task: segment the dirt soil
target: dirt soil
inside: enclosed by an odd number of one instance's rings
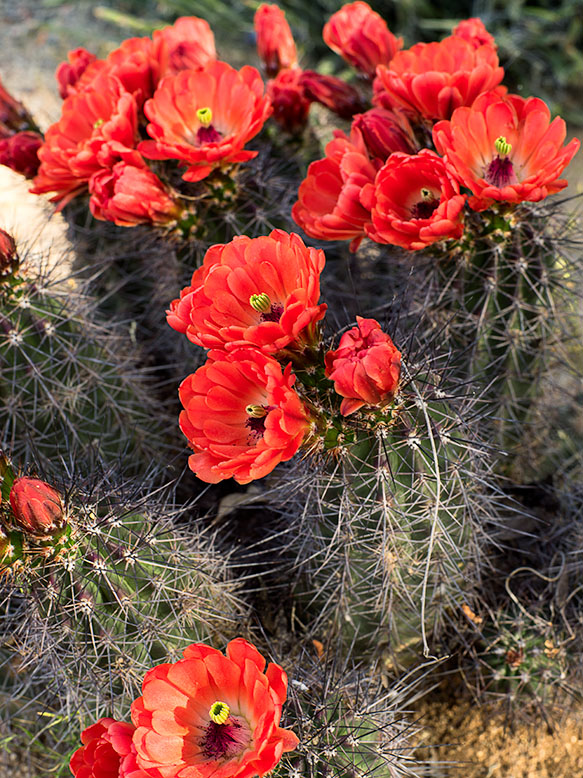
[[[424,702],[419,709],[419,723],[425,727],[419,758],[430,760],[431,766],[426,776],[433,778],[576,778],[583,775],[583,709],[567,714],[556,722],[553,734],[542,719],[510,725],[507,711],[463,702]],[[131,35],[107,26],[93,18],[90,3],[64,3],[57,7],[34,0],[0,0],[0,75],[7,88],[27,105],[43,130],[59,117],[60,103],[53,76],[56,65],[65,58],[68,50],[83,45],[100,55],[114,47],[123,38]],[[47,222],[50,211],[40,198],[28,194],[26,182],[0,167],[0,226],[13,228],[20,241],[34,241],[41,246],[65,240],[64,228],[58,216]],[[29,778],[30,774],[13,755],[2,753],[0,757],[0,778]],[[570,194],[583,192],[583,154],[579,154],[568,172],[571,181]]]

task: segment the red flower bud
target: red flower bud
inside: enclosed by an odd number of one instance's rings
[[[402,39],[397,39],[389,30],[386,23],[379,14],[373,11],[367,3],[357,0],[357,2],[345,5],[331,17],[324,27],[323,38],[327,45],[353,66],[363,72],[370,78],[374,78],[377,64],[388,65],[395,54],[402,46]]]
[[[36,535],[46,535],[63,525],[66,521],[63,507],[59,493],[48,484],[40,479],[24,477],[14,479],[10,493],[9,498],[15,524],[21,529]]]
[[[0,165],[4,165],[19,173],[27,178],[31,178],[36,177],[40,163],[38,156],[38,152],[43,144],[43,137],[38,133],[30,131],[22,131],[8,137],[0,140]]]
[[[334,382],[335,392],[345,398],[341,405],[341,414],[347,416],[366,405],[378,407],[383,407],[393,400],[399,383],[401,364],[401,355],[394,345],[389,335],[382,331],[378,322],[373,319],[367,319],[357,316],[357,326],[342,335],[338,349],[327,353],[325,359],[327,377]]]
[[[0,79],[0,123],[4,125],[11,131],[16,132],[28,129],[35,126],[32,118],[22,103],[11,96],[5,88]]]
[[[385,162],[392,152],[398,151],[406,153],[414,153],[419,149],[410,124],[403,112],[391,111],[380,108],[374,108],[364,113],[355,116],[351,126],[358,129],[361,133],[365,144],[371,156]]]
[[[297,51],[291,30],[285,18],[284,12],[275,4],[271,5],[263,4],[258,9],[255,15],[254,22],[259,56],[265,64],[266,74],[271,77],[277,76],[279,71],[285,68],[294,68],[297,64]]]
[[[366,108],[364,100],[355,88],[342,80],[333,76],[320,74],[312,70],[304,70],[300,79],[300,83],[304,89],[306,97],[324,105],[342,118],[351,118],[354,114],[363,112]]]
[[[18,260],[16,246],[14,239],[9,233],[0,228],[0,277],[11,274],[16,268],[18,264]]]
[[[285,131],[291,134],[301,132],[305,127],[308,117],[310,106],[310,102],[306,97],[300,82],[302,72],[300,68],[282,69],[276,77],[267,83],[267,93],[271,100],[273,108],[273,118]]]
[[[83,48],[84,47],[80,47],[67,53],[68,62],[63,62],[56,68],[55,77],[58,83],[60,96],[64,99],[74,92],[77,83],[89,65],[96,60],[95,55]]]

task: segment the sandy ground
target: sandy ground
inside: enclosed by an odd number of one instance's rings
[[[422,740],[426,746],[419,753],[420,758],[430,758],[434,766],[429,774],[433,778],[575,778],[583,775],[583,713],[579,711],[563,717],[553,735],[541,721],[510,727],[505,711],[475,707],[466,702],[425,702],[419,713],[426,730]],[[64,58],[69,49],[82,45],[100,54],[113,47],[122,36],[120,32],[94,20],[88,5],[69,2],[56,8],[45,7],[35,0],[0,0],[0,75],[6,86],[27,105],[43,129],[59,117],[60,103],[53,76],[56,64]],[[35,255],[46,255],[47,249],[61,256],[69,249],[63,221],[42,199],[28,193],[27,183],[7,169],[0,168],[0,226],[12,230],[20,244],[31,245]],[[0,778],[29,778],[29,773],[11,756],[0,753]],[[583,193],[583,153],[579,153],[568,172],[571,183],[569,194]]]

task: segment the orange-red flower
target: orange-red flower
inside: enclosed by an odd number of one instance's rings
[[[262,4],[255,13],[254,24],[256,34],[258,54],[264,63],[266,72],[269,77],[275,77],[281,69],[294,68],[297,64],[297,51],[291,30],[282,9],[275,4]]]
[[[45,136],[45,142],[38,153],[41,163],[31,191],[35,193],[55,192],[52,201],[60,201],[61,207],[77,194],[86,189],[91,176],[102,168],[111,166],[119,160],[140,164],[140,156],[135,150],[137,131],[137,107],[134,97],[124,90],[119,80],[104,71],[97,74],[92,84],[64,99],[62,118],[50,127]]]
[[[212,246],[205,255],[202,267],[194,272],[190,286],[182,290],[181,298],[173,301],[168,312],[168,323],[175,329],[186,334],[191,341],[206,348],[221,348],[256,347],[267,353],[274,353],[299,341],[302,345],[313,340],[316,332],[315,325],[325,315],[326,305],[317,303],[320,295],[319,278],[325,263],[324,251],[306,247],[298,235],[275,230],[270,235],[252,239],[245,236],[237,236],[230,243]]]
[[[487,208],[495,201],[514,203],[525,201],[538,201],[564,188],[568,182],[559,178],[581,144],[574,138],[564,147],[566,132],[565,122],[557,116],[551,123],[549,108],[538,98],[525,99],[515,95],[501,96],[495,93],[488,93],[479,97],[471,107],[463,107],[456,110],[450,121],[439,122],[434,128],[434,144],[445,157],[446,163],[459,181],[476,195],[469,202],[477,211]]]
[[[265,660],[253,645],[238,637],[227,645],[226,655],[204,644],[193,644],[183,651],[184,658],[173,664],[161,664],[148,672],[143,682],[143,695],[132,704],[132,719],[137,727],[134,737],[138,763],[153,778],[250,778],[264,775],[274,768],[284,752],[295,749],[299,742],[294,733],[279,726],[283,706],[287,693],[287,675],[279,665],[270,662],[265,671]]]
[[[132,753],[132,739],[135,729],[132,724],[117,721],[111,718],[101,718],[94,724],[84,730],[81,735],[82,745],[73,755],[70,761],[70,768],[74,778],[149,778],[141,769],[135,770],[135,758]]]
[[[482,45],[489,45],[496,48],[495,40],[493,36],[487,31],[481,19],[476,17],[461,21],[454,29],[452,34],[463,38],[477,48]]]
[[[438,42],[418,43],[408,50],[398,52],[388,66],[380,65],[374,85],[375,91],[374,102],[381,107],[389,108],[400,107],[417,116],[432,120],[449,118],[458,106],[471,105],[480,94],[496,87],[502,80],[504,73],[499,64],[496,49],[492,44],[477,45],[456,34]]]
[[[312,70],[305,70],[301,72],[300,83],[304,90],[306,98],[322,104],[342,118],[350,118],[355,114],[366,110],[366,105],[362,97],[356,89],[345,81],[330,75],[324,75]]]
[[[410,124],[403,112],[399,111],[390,111],[380,108],[373,108],[366,112],[355,116],[351,126],[360,132],[370,156],[380,160],[384,163],[391,153],[398,151],[406,153],[415,153],[419,148]]]
[[[214,36],[209,24],[204,20],[193,16],[180,18],[171,26],[153,32],[154,55],[160,65],[160,76],[175,74],[183,70],[201,68],[216,60],[216,54]]]
[[[149,120],[148,133],[154,140],[142,142],[138,147],[145,156],[152,159],[178,159],[189,167],[182,177],[188,181],[199,181],[208,175],[214,167],[246,161],[256,156],[258,152],[243,149],[244,145],[259,132],[272,111],[269,97],[263,94],[264,86],[259,72],[248,65],[237,71],[225,62],[216,61],[199,70],[186,70],[162,80],[153,98],[145,104],[144,111]]]
[[[179,391],[180,400],[184,408],[179,419],[181,429],[195,453],[189,457],[189,467],[203,482],[214,483],[232,477],[239,483],[248,483],[269,474],[280,462],[290,460],[298,450],[309,430],[310,424],[304,407],[293,387],[296,378],[291,372],[291,363],[283,370],[276,360],[255,349],[245,348],[229,352],[212,349],[205,364],[182,382]]]
[[[55,75],[58,84],[60,96],[64,99],[76,90],[77,83],[90,64],[96,60],[96,56],[84,48],[80,47],[67,53],[68,62],[62,62],[57,68]]]
[[[394,345],[389,335],[382,331],[379,323],[374,319],[367,319],[357,316],[357,326],[344,333],[340,341],[339,348],[326,354],[325,360],[327,377],[333,381],[335,392],[345,398],[341,405],[341,413],[346,416],[351,414],[365,405],[382,408],[393,400],[399,383],[401,364],[401,355]]]
[[[323,39],[330,48],[342,56],[347,62],[364,73],[370,78],[374,78],[377,64],[387,65],[403,44],[402,38],[397,39],[389,30],[387,25],[380,15],[373,11],[367,3],[357,0],[357,2],[345,5],[340,10],[333,14],[323,28]]]
[[[117,77],[126,91],[130,92],[135,98],[139,106],[148,98],[153,95],[160,77],[160,66],[155,56],[153,42],[149,37],[137,38],[125,39],[121,45],[107,56],[104,67],[112,75]]]
[[[19,477],[13,481],[9,495],[9,499],[15,524],[24,531],[40,535],[47,534],[60,527],[66,520],[60,494],[53,487],[40,479],[28,477]]]
[[[300,132],[305,126],[307,121],[311,102],[306,96],[301,81],[302,70],[298,68],[283,69],[272,79],[267,82],[267,93],[271,100],[273,109],[273,119],[287,132],[292,134]]]
[[[412,250],[418,250],[440,240],[460,237],[462,232],[462,211],[467,196],[460,194],[458,184],[451,179],[441,158],[432,151],[425,149],[413,156],[395,152],[378,172],[373,188],[369,186],[363,196],[370,199],[372,225],[367,226],[366,230],[369,237],[376,242],[396,245]]]
[[[359,129],[353,128],[349,139],[340,131],[335,132],[336,138],[326,145],[326,157],[309,164],[307,177],[299,186],[298,199],[292,209],[292,218],[311,237],[327,240],[352,240],[351,249],[355,250],[365,234],[366,225],[371,221],[370,208],[365,206],[361,200],[362,188],[373,183],[381,163],[377,160],[371,160]]]
[[[110,221],[120,226],[134,226],[140,224],[164,225],[176,220],[183,209],[157,176],[144,164],[139,166],[118,162],[111,168],[103,169],[92,176],[89,186],[90,198],[89,204],[91,212],[97,219]]]
[[[27,178],[32,178],[37,174],[40,163],[38,156],[38,152],[43,144],[43,138],[39,133],[30,131],[22,131],[1,139],[0,140],[0,165],[6,166],[19,173]]]

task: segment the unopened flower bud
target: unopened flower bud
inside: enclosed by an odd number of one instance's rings
[[[26,477],[15,478],[10,492],[9,499],[13,514],[14,523],[23,531],[36,535],[45,535],[50,534],[64,524],[66,520],[61,498],[58,492],[45,482],[39,479]]]
[[[14,239],[8,232],[0,228],[0,278],[12,274],[18,265],[18,260],[16,246]]]

